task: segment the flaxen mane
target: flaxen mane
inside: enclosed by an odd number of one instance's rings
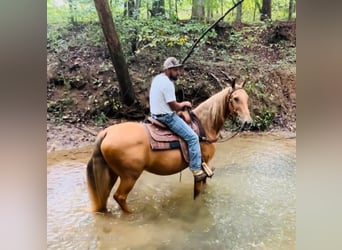
[[[205,130],[209,131],[213,133],[217,133],[223,125],[228,115],[228,103],[226,103],[228,100],[228,95],[232,92],[232,87],[228,87],[217,93],[202,103],[194,109],[194,112],[199,118],[201,120]],[[213,123],[217,126],[212,127]]]

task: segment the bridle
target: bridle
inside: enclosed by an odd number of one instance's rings
[[[229,115],[233,113],[234,113],[235,110],[234,109],[233,105],[231,103],[231,98],[233,93],[238,90],[243,89],[241,88],[235,88],[229,95],[227,99],[228,107],[227,112],[229,113],[226,115]],[[218,139],[217,143],[218,142],[223,142],[231,139],[237,135],[241,132],[242,132],[246,124],[247,123],[243,123],[241,127],[232,135],[223,139]],[[230,106],[231,105],[233,109],[231,113],[229,109]]]
[[[237,91],[243,89],[241,88],[234,88],[233,90],[229,95],[227,99],[228,107],[228,116],[230,112],[229,113],[230,109],[229,111],[229,106],[232,105],[233,109],[231,113],[233,113],[235,111],[233,105],[231,103],[232,94]]]

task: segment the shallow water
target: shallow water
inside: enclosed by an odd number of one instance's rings
[[[231,140],[217,144],[217,151],[210,165],[216,168],[213,178],[208,180],[206,189],[197,199],[193,201],[193,180],[189,170],[184,170],[181,175],[161,176],[145,173],[140,177],[128,198],[128,204],[134,213],[129,215],[123,214],[112,197],[118,182],[114,187],[108,203],[109,214],[87,212],[89,201],[86,186],[86,162],[90,155],[91,147],[48,153],[47,188],[47,241],[49,249],[273,249],[295,249],[295,224],[296,212],[295,207],[296,143],[295,139],[286,139],[279,135],[239,135]]]

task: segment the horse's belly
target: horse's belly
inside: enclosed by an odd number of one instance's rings
[[[185,168],[187,167],[187,166],[182,157],[180,150],[176,149],[172,149],[174,150],[152,151],[151,150],[150,157],[150,161],[148,165],[146,166],[145,170],[152,173],[160,175],[169,175],[177,173],[181,171]]]

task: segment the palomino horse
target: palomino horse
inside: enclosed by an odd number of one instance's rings
[[[95,147],[87,166],[87,178],[88,190],[92,206],[92,211],[106,211],[107,201],[111,191],[118,177],[120,177],[120,184],[113,197],[124,212],[130,212],[126,202],[127,196],[134,186],[137,180],[144,170],[159,175],[171,175],[179,172],[186,168],[187,165],[178,149],[157,151],[153,151],[150,146],[149,137],[142,123],[134,122],[125,122],[123,123],[110,126],[101,131],[98,135],[95,142]],[[232,86],[228,87],[217,93],[196,107],[192,111],[198,118],[202,124],[208,139],[206,142],[201,142],[201,149],[203,161],[207,163],[211,160],[215,152],[215,145],[209,141],[215,141],[221,128],[230,114],[237,114],[242,125],[248,124],[252,121],[248,107],[248,96],[242,86],[236,86],[234,81]],[[202,183],[195,183],[194,187],[198,194],[200,188]]]

